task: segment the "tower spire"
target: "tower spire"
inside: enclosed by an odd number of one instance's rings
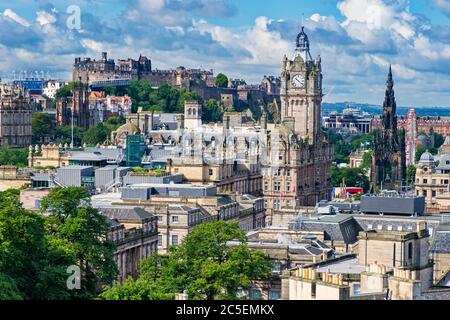
[[[313,60],[310,53],[310,46],[309,39],[305,32],[305,28],[303,25],[303,20],[302,23],[301,30],[297,37],[296,42],[296,48],[295,52],[294,59],[299,56],[301,56],[305,62]]]
[[[394,84],[392,70],[392,66],[390,66],[386,84],[387,86],[384,103],[383,105],[384,113],[385,128],[396,130],[396,107],[395,92],[393,88]]]

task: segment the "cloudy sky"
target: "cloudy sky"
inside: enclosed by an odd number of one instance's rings
[[[243,78],[249,82],[259,82],[264,75],[279,75],[283,54],[292,55],[296,36],[303,13],[305,27],[310,38],[313,56],[322,55],[326,102],[351,101],[365,103],[382,104],[388,65],[393,64],[398,103],[403,106],[450,106],[450,0],[119,0],[0,0],[0,76],[4,79],[11,78],[14,71],[23,70],[43,70],[55,77],[70,79],[71,65],[76,56],[100,57],[101,51],[108,51],[111,58],[137,58],[140,53],[151,57],[154,67],[161,69],[181,66],[210,69],[225,73],[233,78]],[[81,16],[80,29],[77,29],[76,11],[74,5],[79,7]]]

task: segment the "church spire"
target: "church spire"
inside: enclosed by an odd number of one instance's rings
[[[392,70],[392,66],[390,66],[386,84],[387,88],[385,94],[385,98],[383,106],[384,111],[384,115],[385,129],[391,129],[396,130],[396,107],[395,92],[393,88],[394,84]]]
[[[391,89],[392,91],[394,84],[392,72],[392,67],[390,64],[389,68],[389,72],[387,82],[387,87],[390,91]]]

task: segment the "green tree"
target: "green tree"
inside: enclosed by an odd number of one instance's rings
[[[219,73],[216,78],[215,83],[217,87],[222,88],[227,88],[228,86],[228,82],[229,82],[228,78],[225,74],[221,73]]]
[[[55,133],[58,139],[58,141],[64,144],[66,143],[69,144],[71,143],[72,131],[72,127],[70,126],[63,126],[65,127],[60,127],[56,129],[56,133]],[[77,146],[81,146],[85,131],[83,128],[75,126],[74,129],[74,145]]]
[[[46,231],[54,252],[65,252],[67,257],[74,259],[73,263],[81,269],[81,290],[74,290],[72,298],[90,299],[96,296],[98,285],[111,284],[117,273],[117,268],[113,256],[115,246],[108,238],[110,228],[107,220],[98,210],[93,208],[90,203],[90,194],[84,188],[70,187],[53,189],[43,200],[41,206],[42,212],[51,212],[46,221]]]
[[[149,101],[149,96],[153,91],[150,81],[144,80],[132,80],[130,84],[125,91],[130,97],[132,101],[133,108],[133,112],[136,112],[139,107],[146,109],[150,108]]]
[[[111,130],[106,126],[102,123],[100,123],[96,126],[91,128],[84,134],[83,138],[82,143],[87,145],[94,146],[98,144],[103,144],[108,138],[111,132]]]
[[[51,116],[45,113],[44,113],[36,112],[38,113],[33,113],[32,118],[32,124],[33,140],[35,143],[41,140],[42,137],[47,136],[53,136],[54,134],[55,129],[53,121]]]
[[[351,139],[351,148],[352,152],[357,150],[361,148],[368,149],[373,149],[374,135],[373,133],[369,133],[367,134],[357,135]]]
[[[363,157],[363,161],[361,165],[361,169],[365,171],[366,173],[371,168],[372,162],[372,157],[373,151],[368,151],[370,152],[365,152]]]
[[[334,164],[332,167],[332,183],[334,187],[339,187],[342,183],[344,179],[347,187],[363,187],[365,192],[369,191],[370,187],[370,183],[369,178],[365,175],[365,171],[360,168],[343,168],[339,169]]]
[[[193,91],[189,91],[185,89],[182,89],[180,92],[179,99],[178,99],[176,112],[180,113],[184,113],[184,105],[185,101],[190,100],[194,100],[200,102],[198,103],[203,103],[203,99],[202,98],[198,93]]]
[[[438,149],[444,144],[445,140],[444,136],[438,133],[434,132],[433,131],[434,143],[434,148]]]
[[[415,182],[416,171],[416,167],[412,165],[411,165],[407,167],[407,174],[406,172],[407,180],[407,184],[409,184],[409,185]]]
[[[74,82],[72,82],[67,85],[61,88],[56,91],[56,98],[67,97],[71,96],[73,92],[73,90],[76,85],[76,83]]]
[[[106,95],[112,96],[116,95],[117,91],[115,87],[107,86],[103,88],[103,92],[104,91]]]
[[[8,276],[4,274],[0,273],[0,301],[5,300],[22,300],[23,298],[21,293],[18,289],[16,284],[14,280]]]
[[[13,149],[9,147],[5,146],[1,147],[0,148],[0,165],[10,165],[20,167],[26,167],[28,164],[28,148]]]
[[[56,275],[53,271],[53,266],[48,264],[48,253],[44,233],[44,218],[38,214],[25,210],[20,203],[18,190],[10,190],[0,193],[0,273],[2,276],[0,285],[8,291],[12,298],[39,299],[46,299],[50,292],[54,292],[51,287],[51,283],[47,282],[48,278],[57,279]]]
[[[110,131],[114,131],[116,130],[126,122],[124,118],[120,116],[116,116],[114,117],[110,117],[104,124]]]
[[[202,111],[202,120],[205,122],[216,122],[223,121],[223,111],[217,100],[213,99],[209,99],[211,100],[206,101]]]
[[[272,269],[272,265],[262,252],[250,250],[247,245],[247,239],[244,231],[240,229],[238,223],[220,221],[216,222],[198,225],[185,239],[179,247],[172,247],[168,257],[154,256],[143,262],[141,277],[136,281],[130,279],[123,284],[119,284],[113,287],[106,287],[100,298],[109,300],[122,299],[147,299],[151,300],[168,299],[173,299],[175,293],[187,290],[191,299],[199,300],[226,299],[237,299],[239,290],[248,289],[253,279],[264,279],[268,278]],[[227,244],[232,240],[237,241],[237,246],[231,246]]]

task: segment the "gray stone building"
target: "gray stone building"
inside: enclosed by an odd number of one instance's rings
[[[28,147],[32,142],[32,127],[31,123],[32,113],[32,107],[29,99],[25,95],[25,91],[21,87],[13,85],[0,85],[0,146],[21,147],[19,148]]]

